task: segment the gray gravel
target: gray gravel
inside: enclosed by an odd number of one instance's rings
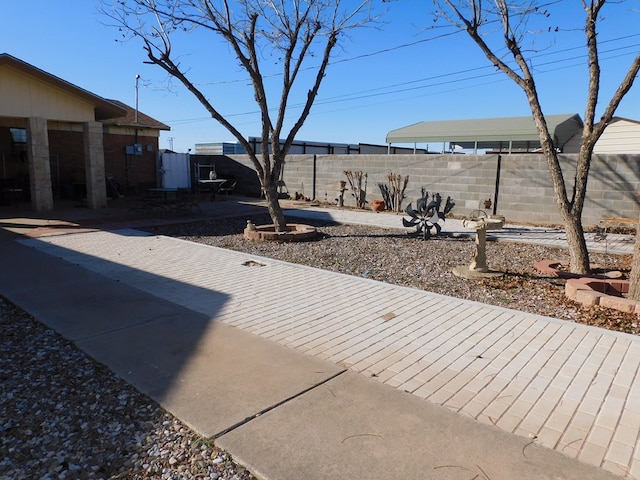
[[[198,436],[178,420],[64,339],[4,299],[0,297],[0,438],[0,479],[157,479],[246,480],[254,478],[243,467],[236,465],[228,454],[215,447],[212,441]]]

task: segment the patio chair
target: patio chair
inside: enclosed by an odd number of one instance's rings
[[[228,195],[232,193],[235,188],[237,181],[233,179],[229,179],[222,183],[218,189],[218,193],[222,193]]]

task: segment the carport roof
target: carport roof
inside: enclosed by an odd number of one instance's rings
[[[457,120],[445,121],[425,121],[389,132],[386,138],[387,144],[400,143],[423,143],[446,142],[457,145],[467,149],[502,149],[510,147],[514,149],[528,149],[535,148],[540,146],[539,134],[532,116],[519,117]],[[549,115],[545,117],[556,147],[561,148],[571,137],[582,129],[583,123],[578,114],[564,114],[562,115]]]

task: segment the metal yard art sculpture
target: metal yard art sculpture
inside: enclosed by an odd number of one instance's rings
[[[441,210],[442,200],[440,193],[434,193],[429,201],[429,193],[422,188],[422,197],[416,201],[416,207],[414,210],[410,202],[405,211],[411,218],[408,220],[403,217],[403,225],[408,228],[412,227],[416,227],[416,235],[422,234],[423,239],[427,240],[433,235],[439,235],[442,228],[440,223],[445,221],[445,217],[453,208],[456,205],[452,198],[448,196],[443,210]]]

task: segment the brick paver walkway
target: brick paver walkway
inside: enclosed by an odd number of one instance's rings
[[[216,319],[297,350],[345,366],[387,384],[476,419],[620,475],[640,478],[640,338],[526,313],[268,259],[165,237],[149,236],[134,230],[117,230],[62,235],[22,240],[25,244],[81,265],[88,269],[202,313],[217,312]]]

